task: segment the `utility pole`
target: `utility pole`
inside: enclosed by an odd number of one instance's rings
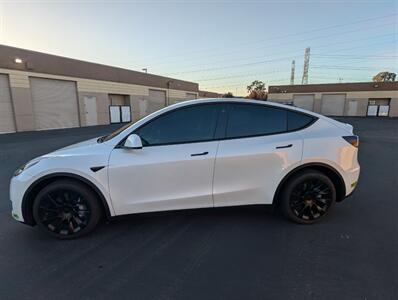
[[[295,69],[295,60],[292,61],[291,70],[290,85],[294,85]]]
[[[302,84],[308,84],[308,73],[309,69],[310,51],[310,47],[307,47],[305,50],[304,62],[303,75],[302,80]]]

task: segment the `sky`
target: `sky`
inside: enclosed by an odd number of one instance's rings
[[[292,60],[296,61],[295,84],[301,84],[305,48],[310,47],[309,83],[346,82],[371,81],[372,76],[383,70],[398,73],[398,0],[298,0],[258,1],[229,0],[199,1],[193,0],[159,1],[17,1],[0,0],[0,44],[7,45],[141,71],[144,67],[151,73],[200,83],[200,89],[218,92],[231,92],[235,95],[246,95],[246,87],[254,80],[260,80],[269,85],[289,84]]]

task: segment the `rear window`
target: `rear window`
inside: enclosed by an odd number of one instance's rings
[[[288,113],[288,131],[291,131],[298,130],[307,126],[314,121],[314,118],[310,116],[303,114],[290,111]]]
[[[286,132],[287,128],[287,123],[286,121],[287,111],[285,110],[261,105],[245,104],[238,103],[240,104],[230,104],[227,128],[226,133],[227,138],[249,137],[250,136],[265,135]]]

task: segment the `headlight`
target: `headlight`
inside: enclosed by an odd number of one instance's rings
[[[18,176],[19,175],[24,171],[29,168],[35,165],[39,162],[40,162],[42,158],[38,158],[34,159],[28,162],[20,167],[14,172],[14,176]]]

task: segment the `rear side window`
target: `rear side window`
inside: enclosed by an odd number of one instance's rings
[[[287,131],[287,112],[286,110],[274,108],[262,105],[246,104],[230,104],[229,108],[228,121],[226,133],[227,138],[247,137],[251,136],[273,134]]]
[[[290,111],[288,113],[288,130],[291,131],[298,130],[305,127],[311,123],[314,119],[313,117],[299,113],[298,113]]]
[[[214,139],[218,115],[220,109],[220,105],[196,105],[166,113],[144,125],[135,132],[137,134],[141,137],[144,146],[151,146],[158,145],[182,143],[205,141]]]

